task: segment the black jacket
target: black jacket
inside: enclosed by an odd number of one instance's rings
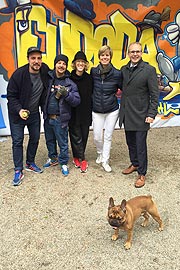
[[[9,81],[7,88],[8,109],[8,113],[10,114],[13,121],[17,121],[20,119],[19,112],[22,109],[29,109],[29,102],[32,91],[32,83],[30,77],[29,68],[29,64],[27,64],[17,69],[12,75]],[[42,66],[40,70],[40,74],[43,85],[44,86],[42,94],[40,100],[40,105],[42,110],[43,108],[47,92],[48,86],[48,75],[49,67],[44,63],[42,63]]]
[[[113,65],[112,68],[103,80],[100,75],[100,64],[96,67],[91,69],[91,73],[93,80],[93,111],[99,113],[107,113],[112,112],[118,109],[119,108],[118,101],[116,95],[118,88],[121,88],[121,71],[116,69]]]
[[[90,126],[92,122],[92,77],[86,72],[84,72],[82,76],[80,76],[76,75],[76,73],[74,69],[71,73],[71,78],[76,84],[78,88],[79,93],[81,98],[81,102],[76,108],[72,108],[72,114],[71,119],[69,125],[85,125]]]

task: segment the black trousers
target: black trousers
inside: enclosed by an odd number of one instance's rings
[[[78,158],[82,160],[85,160],[85,151],[88,139],[89,133],[89,125],[75,125],[73,126],[69,126],[69,132],[70,140],[73,156],[74,157]]]
[[[126,142],[128,147],[130,160],[133,166],[138,167],[138,171],[137,169],[139,175],[146,175],[147,171],[148,158],[147,157],[147,132],[149,131],[125,131],[126,138]]]

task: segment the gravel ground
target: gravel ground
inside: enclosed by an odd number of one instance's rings
[[[11,148],[11,137],[7,137],[6,141],[0,142],[0,225],[0,270],[74,270],[78,269],[95,270],[110,270],[114,269],[129,270],[150,270],[179,269],[180,258],[180,236],[179,232],[180,222],[179,216],[180,208],[180,173],[179,169],[180,157],[179,146],[180,142],[179,127],[171,128],[154,128],[150,130],[148,137],[149,170],[147,176],[146,185],[140,189],[134,188],[135,173],[128,176],[122,175],[121,171],[129,164],[128,154],[123,130],[115,130],[112,144],[111,157],[112,173],[105,173],[100,165],[95,164],[96,152],[93,142],[93,135],[91,130],[87,150],[87,158],[89,162],[88,172],[83,174],[77,169],[73,167],[71,158],[69,163],[70,173],[68,177],[63,177],[58,166],[47,169],[40,175],[25,171],[24,182],[18,187],[12,187],[13,167]],[[122,231],[118,240],[114,242],[110,239],[113,232],[106,219],[109,196],[115,198],[115,203],[120,203],[122,199],[128,199],[138,195],[152,194],[164,223],[164,231],[159,233],[157,223],[151,218],[148,227],[144,228],[140,227],[141,217],[136,223],[134,230],[133,244],[131,249],[126,251],[123,246],[127,234]],[[46,161],[47,157],[44,135],[42,133],[36,161],[40,167]],[[25,145],[27,140],[26,134]]]

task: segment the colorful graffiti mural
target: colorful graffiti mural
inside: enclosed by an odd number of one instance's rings
[[[1,43],[0,52],[0,135],[10,135],[7,111],[6,89],[8,81],[14,70],[18,67],[23,65],[27,62],[26,55],[27,48],[31,46],[39,46],[43,52],[43,61],[53,68],[53,60],[56,54],[61,52],[68,55],[70,62],[71,62],[76,51],[83,50],[86,54],[90,63],[90,67],[98,64],[98,60],[97,51],[102,44],[108,44],[113,48],[114,54],[112,62],[117,69],[128,62],[127,51],[128,44],[135,41],[141,41],[143,48],[143,60],[148,62],[156,68],[160,94],[158,113],[156,120],[153,125],[154,127],[169,126],[179,126],[180,112],[180,13],[178,1],[156,0],[113,1],[86,0],[88,1],[78,0],[51,1],[37,0],[0,0],[0,39]]]

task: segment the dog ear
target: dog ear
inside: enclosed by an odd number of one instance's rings
[[[109,208],[114,207],[114,200],[111,196],[109,199]]]
[[[124,198],[121,203],[121,206],[120,206],[123,212],[125,213],[126,211],[126,200]]]

